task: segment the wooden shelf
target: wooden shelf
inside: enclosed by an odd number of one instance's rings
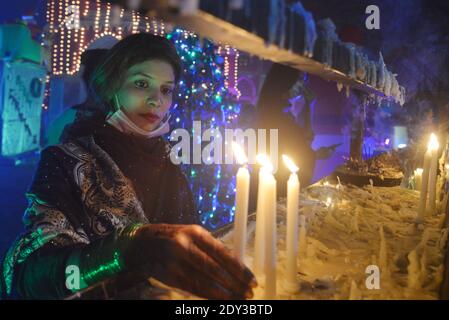
[[[338,82],[369,94],[373,94],[385,98],[385,94],[381,91],[356,79],[351,78],[347,75],[337,70],[331,68],[319,62],[273,45],[266,45],[264,39],[232,24],[203,11],[199,10],[197,14],[193,15],[185,16],[176,15],[168,13],[158,12],[157,17],[162,19],[166,24],[181,28],[196,33],[201,37],[208,38],[218,43],[227,44],[240,50],[264,59],[290,66],[300,70],[317,76],[325,80]]]

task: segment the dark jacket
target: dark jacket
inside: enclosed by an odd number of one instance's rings
[[[27,291],[26,281],[20,277],[20,272],[29,261],[29,257],[41,251],[56,250],[86,245],[104,237],[114,231],[134,223],[199,224],[199,217],[195,210],[193,198],[186,179],[180,168],[172,163],[169,156],[169,144],[161,137],[149,139],[123,134],[97,117],[88,123],[83,121],[76,123],[66,130],[63,144],[44,149],[33,181],[26,195],[29,201],[29,205],[24,214],[25,231],[15,242],[6,255],[3,265],[3,275],[4,289],[9,296],[15,289],[23,298]],[[57,292],[58,297],[65,292]]]

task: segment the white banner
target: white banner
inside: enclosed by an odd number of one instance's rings
[[[0,104],[1,144],[1,156],[13,156],[39,148],[40,139],[41,117],[42,103],[44,98],[46,69],[44,67],[30,63],[20,62],[8,62],[0,61],[0,83],[1,97]]]

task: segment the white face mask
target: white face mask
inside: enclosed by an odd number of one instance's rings
[[[142,129],[138,126],[124,113],[120,107],[121,105],[119,102],[117,95],[114,96],[117,106],[117,111],[111,114],[107,117],[106,122],[113,126],[120,131],[124,133],[131,133],[146,137],[147,138],[151,138],[163,135],[169,132],[170,128],[169,123],[170,116],[166,116],[160,123],[158,127],[153,130],[148,131]]]

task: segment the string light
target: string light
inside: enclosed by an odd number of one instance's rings
[[[85,9],[83,15],[86,16],[88,15],[89,11],[90,5],[89,1],[84,1],[85,5]]]
[[[110,15],[111,7],[110,3],[107,3],[106,5],[107,7],[105,19],[104,29],[107,31],[110,29]]]
[[[193,132],[192,124],[194,119],[203,119],[206,128],[221,128],[234,126],[237,113],[235,105],[230,101],[229,90],[225,90],[225,74],[219,70],[224,67],[218,58],[219,51],[209,40],[202,43],[195,34],[178,29],[166,35],[176,46],[185,66],[183,76],[178,85],[178,92],[175,103],[181,107],[172,110],[176,127],[181,127]],[[219,165],[204,166],[184,165],[184,170],[189,173],[189,182],[194,194],[198,194],[198,211],[201,216],[202,223],[208,227],[214,229],[233,220],[235,186],[234,173],[232,167]]]
[[[145,32],[148,33],[150,32],[150,24],[148,20],[149,20],[148,16],[145,16],[145,23],[146,27]]]
[[[98,36],[99,28],[99,23],[101,15],[101,4],[99,0],[96,0],[96,12],[94,26],[95,38],[99,37]]]
[[[235,91],[236,91],[237,95],[237,99],[239,99],[241,97],[241,93],[238,87],[238,76],[239,58],[239,51],[236,49],[234,49],[234,54],[235,58],[234,63],[234,83],[233,83]]]
[[[156,20],[156,19],[153,18],[152,20],[153,28],[153,32],[156,36],[158,33],[158,24]]]
[[[160,21],[161,28],[161,32],[160,34],[161,36],[165,36],[165,23],[162,21]]]
[[[49,84],[50,82],[50,76],[48,75],[46,75],[44,87],[45,88],[44,93],[44,97],[42,105],[42,108],[45,110],[49,109],[48,108],[48,100],[50,88]]]

